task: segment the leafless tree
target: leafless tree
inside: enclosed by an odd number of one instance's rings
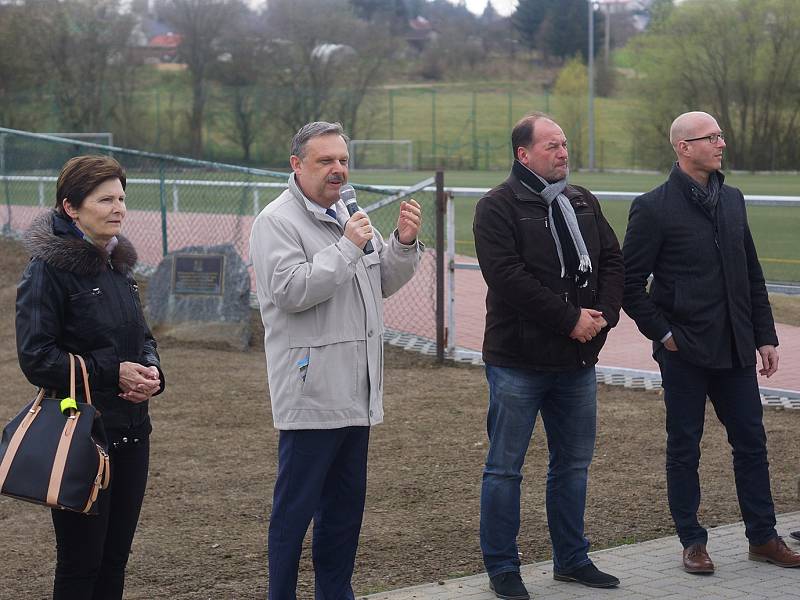
[[[239,0],[167,0],[158,8],[159,16],[173,26],[183,37],[179,50],[179,59],[186,63],[191,78],[192,102],[188,120],[189,130],[189,151],[194,156],[201,156],[203,151],[203,131],[210,73],[213,65],[217,62],[222,52],[221,41],[230,28],[235,27],[238,20],[248,14],[245,5]]]
[[[118,0],[34,0],[26,3],[24,21],[20,23],[22,36],[33,63],[37,65],[36,75],[42,88],[52,92],[61,127],[77,131],[95,131],[104,127],[113,107],[119,88],[118,83],[131,75],[125,59],[126,50],[133,24],[131,16],[121,13]]]
[[[393,48],[387,25],[366,23],[355,16],[346,0],[277,0],[271,4],[266,16],[269,39],[269,69],[266,75],[271,87],[278,95],[274,103],[277,108],[277,116],[289,130],[294,131],[307,122],[324,118],[340,121],[352,136],[356,136],[360,127],[359,112],[368,89],[380,83],[384,68]]]

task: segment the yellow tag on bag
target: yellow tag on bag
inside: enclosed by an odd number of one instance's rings
[[[78,407],[77,406],[76,400],[71,397],[67,397],[60,401],[60,406],[61,412],[66,414],[70,409],[77,411]]]

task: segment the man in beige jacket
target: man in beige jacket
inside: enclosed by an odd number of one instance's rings
[[[421,209],[416,201],[401,202],[396,230],[385,240],[360,210],[350,217],[338,194],[348,178],[348,141],[339,123],[312,122],[299,129],[292,142],[288,188],[256,217],[251,234],[250,248],[265,336],[268,378],[274,423],[279,431],[278,466],[268,538],[270,600],[295,600],[297,576],[303,538],[312,518],[314,522],[312,549],[317,599],[353,600],[351,580],[365,500],[367,453],[370,427],[383,421],[383,299],[400,289],[413,275],[424,247],[417,239],[421,221]],[[368,241],[375,251],[364,253]]]

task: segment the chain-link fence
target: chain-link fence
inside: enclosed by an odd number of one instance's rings
[[[35,217],[55,205],[56,180],[62,166],[70,157],[85,154],[112,154],[127,171],[127,214],[122,233],[132,241],[139,255],[139,271],[145,274],[154,270],[165,255],[192,246],[232,245],[249,265],[249,235],[255,216],[285,189],[288,174],[132,150],[77,140],[0,128],[0,197],[4,201],[0,214],[0,226],[5,235],[18,236],[28,228]],[[433,339],[436,331],[435,194],[421,186],[412,186],[413,196],[423,207],[425,216],[420,238],[429,248],[415,277],[396,295],[386,302],[386,326],[391,329]],[[357,191],[359,204],[368,209],[373,225],[387,235],[396,225],[400,201],[410,195],[406,190],[353,184]],[[256,289],[251,270],[251,290]]]

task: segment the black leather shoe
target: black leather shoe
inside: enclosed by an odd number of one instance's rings
[[[519,572],[505,572],[490,578],[490,589],[495,593],[496,597],[506,600],[529,600],[530,596],[523,583]]]
[[[790,533],[790,536],[795,540],[800,541],[800,531],[794,531]]]
[[[590,563],[566,573],[558,573],[554,572],[554,579],[558,581],[575,582],[594,588],[609,588],[618,586],[620,582],[617,578],[601,571],[592,563]]]

